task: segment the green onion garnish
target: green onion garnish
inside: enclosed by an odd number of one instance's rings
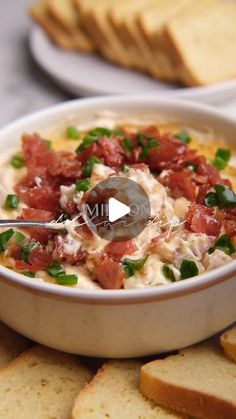
[[[85,192],[89,190],[91,182],[90,183],[90,179],[80,179],[82,180],[77,180],[76,185],[76,191],[81,192]]]
[[[65,274],[65,270],[62,264],[61,266],[57,261],[53,261],[49,267],[47,269],[47,273],[52,276],[54,277],[58,277],[59,275],[63,275]]]
[[[18,208],[20,200],[19,202],[19,200],[18,196],[13,194],[8,194],[10,195],[7,195],[5,202],[5,208],[8,209],[14,209]]]
[[[125,272],[126,277],[128,278],[134,275],[136,271],[140,270],[144,267],[146,260],[147,262],[148,255],[147,255],[142,258],[137,260],[135,260],[127,258],[122,262],[123,268]]]
[[[75,126],[69,126],[68,128],[67,126],[66,132],[67,138],[73,140],[78,140],[80,138],[80,134],[78,130]]]
[[[186,166],[188,168],[196,172],[197,172],[198,166],[198,164],[196,163],[187,163]]]
[[[123,172],[127,173],[128,172],[130,168],[129,165],[125,164],[123,166]]]
[[[31,243],[24,244],[21,246],[20,255],[21,260],[26,261],[24,262],[28,263],[28,258],[31,252],[39,247],[40,247],[39,243],[35,242],[29,242]]]
[[[19,155],[16,155],[12,157],[10,161],[11,166],[15,168],[15,169],[19,169],[25,166],[25,161],[23,157]]]
[[[216,193],[212,192],[210,192],[205,196],[204,201],[205,205],[210,208],[214,207],[218,205],[218,199]]]
[[[91,175],[92,170],[94,165],[97,164],[102,164],[102,161],[98,158],[95,156],[90,156],[90,157],[86,163],[85,164],[83,170],[83,172],[86,177],[90,177]]]
[[[162,271],[165,278],[172,282],[175,282],[175,276],[173,271],[168,265],[164,264],[162,267]]]
[[[235,252],[236,249],[232,243],[230,236],[229,236],[226,234],[225,234],[220,237],[219,237],[214,246],[208,250],[208,253],[211,254],[217,249],[221,250],[228,255],[230,255]]]
[[[9,229],[0,234],[0,252],[4,252],[7,248],[8,243],[11,238],[14,234],[14,230],[13,229]]]
[[[181,264],[180,269],[181,279],[187,279],[195,276],[198,275],[199,271],[199,270],[196,263],[194,261],[188,260],[183,260]]]
[[[191,142],[191,139],[189,135],[185,130],[181,130],[180,132],[175,135],[175,139],[176,138],[182,141],[183,143],[188,144]]]
[[[76,285],[78,282],[78,277],[75,275],[71,274],[65,275],[67,274],[62,274],[56,277],[56,282],[61,285]]]
[[[31,271],[25,271],[21,273],[26,276],[31,278],[35,278],[35,273]]]
[[[17,230],[14,234],[14,238],[17,243],[19,244],[23,242],[26,238],[25,235],[18,231]]]
[[[131,140],[130,138],[126,137],[124,137],[121,142],[122,146],[126,151],[130,152],[134,149],[134,145]]]
[[[47,149],[51,149],[52,145],[52,141],[47,139],[43,139],[45,140],[42,140],[45,145]]]
[[[231,152],[229,149],[225,149],[219,148],[216,153],[215,158],[213,162],[214,165],[220,170],[224,170],[227,165],[227,164],[231,157]]]
[[[210,207],[222,205],[228,207],[236,207],[236,195],[233,190],[228,187],[224,185],[219,184],[215,184],[214,187],[216,192],[211,192],[206,195],[204,201],[205,205],[209,206]]]

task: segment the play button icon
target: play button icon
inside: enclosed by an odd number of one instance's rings
[[[102,238],[108,241],[123,241],[131,239],[135,237],[142,232],[150,218],[150,202],[148,196],[142,187],[134,181],[122,176],[112,176],[99,183],[92,189],[86,195],[82,210],[83,217],[90,229]]]
[[[130,207],[126,205],[114,198],[110,198],[108,202],[108,217],[110,222],[113,222],[121,218],[130,213]]]

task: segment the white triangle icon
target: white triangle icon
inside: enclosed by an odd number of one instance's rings
[[[117,200],[114,198],[110,198],[108,202],[108,217],[110,222],[113,222],[117,220],[130,213],[130,207]]]

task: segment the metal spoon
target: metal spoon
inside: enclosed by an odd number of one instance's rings
[[[0,228],[8,228],[14,227],[23,228],[27,228],[31,227],[38,228],[52,229],[59,230],[65,230],[66,228],[64,222],[42,222],[38,221],[18,220],[12,220],[6,219],[8,220],[0,220]]]

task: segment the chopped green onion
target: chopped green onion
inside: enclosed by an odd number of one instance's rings
[[[188,144],[191,142],[191,139],[189,135],[185,130],[181,130],[180,132],[175,135],[175,139],[176,138],[182,141],[183,143]]]
[[[123,166],[123,172],[127,173],[128,172],[130,168],[129,165],[125,164]]]
[[[108,137],[112,135],[114,131],[115,130],[111,130],[105,127],[98,127],[89,131],[89,135],[98,137],[98,138],[102,136],[108,136]]]
[[[205,196],[204,201],[205,205],[210,208],[214,207],[218,205],[218,201],[216,193],[212,192],[210,192]]]
[[[140,158],[145,159],[147,156],[148,158],[149,152],[148,148],[144,148],[141,152],[140,154]]]
[[[0,234],[0,252],[4,252],[7,248],[8,243],[11,238],[14,234],[14,230],[13,229],[9,229]]]
[[[75,275],[71,274],[67,275],[65,274],[61,274],[56,277],[56,282],[61,285],[76,285],[78,282],[78,277]]]
[[[183,260],[180,268],[181,279],[187,279],[195,276],[198,275],[199,271],[199,270],[196,263],[194,261],[188,260]]]
[[[47,273],[52,276],[54,277],[58,277],[59,275],[63,275],[65,274],[65,270],[63,266],[58,263],[57,261],[53,261],[49,267],[47,269]]]
[[[47,139],[44,139],[43,142],[47,148],[47,149],[51,149],[52,145],[52,141]]]
[[[26,238],[25,235],[18,231],[17,230],[14,234],[14,238],[17,243],[19,244],[23,242]]]
[[[224,204],[225,206],[234,207],[236,206],[236,195],[233,191],[233,190],[228,187],[224,185],[216,184],[218,185],[214,185],[214,189],[215,187],[217,197],[220,204]]]
[[[8,209],[14,209],[18,208],[20,200],[19,200],[18,196],[13,194],[8,194],[10,195],[7,195],[5,202],[5,208]]]
[[[148,255],[147,255],[142,258],[137,260],[135,260],[127,258],[122,262],[123,268],[125,272],[126,277],[128,278],[134,275],[136,271],[140,270],[144,267],[146,260],[147,262]]]
[[[235,252],[236,249],[232,243],[230,236],[229,236],[226,234],[225,234],[218,238],[218,239],[215,244],[215,246],[209,249],[208,252],[210,254],[214,252],[217,249],[221,250],[228,255],[230,255]]]
[[[231,152],[229,149],[225,149],[219,148],[221,149],[218,149],[215,156],[215,161],[214,159],[213,163],[219,170],[224,170],[227,165],[227,164],[231,157]]]
[[[92,170],[94,165],[97,164],[102,164],[101,160],[95,156],[92,155],[85,164],[83,170],[83,172],[86,177],[90,177],[91,175]]]
[[[134,149],[134,145],[131,140],[130,138],[126,137],[125,136],[121,142],[122,146],[125,150],[126,150],[130,152]]]
[[[19,155],[16,155],[12,157],[10,161],[11,166],[15,168],[15,169],[19,169],[25,166],[25,161],[23,157]]]
[[[196,172],[197,172],[198,168],[198,164],[196,163],[187,163],[186,166],[187,167],[192,170]]]
[[[23,274],[24,275],[31,278],[35,278],[35,273],[31,271],[26,271],[22,272]]]
[[[68,128],[67,126],[66,132],[67,138],[73,140],[78,140],[80,138],[80,134],[78,130],[75,126],[69,126]]]
[[[76,185],[76,191],[81,192],[81,191],[84,192],[88,191],[90,187],[91,181],[90,183],[90,179],[80,179],[82,180],[77,180]]]
[[[89,136],[85,136],[87,137],[84,137],[83,141],[80,145],[76,150],[77,153],[81,152],[88,148],[88,147],[94,143],[98,140],[98,137]]]
[[[29,242],[31,243],[24,244],[21,246],[20,255],[21,260],[26,261],[24,262],[28,263],[28,258],[31,252],[39,247],[40,247],[39,243],[35,242]]]
[[[159,146],[159,143],[157,139],[153,137],[148,136],[144,134],[140,133],[137,137],[138,144],[143,148],[153,148]]]
[[[168,265],[164,264],[162,267],[162,271],[165,278],[172,282],[176,281],[175,280],[175,276],[173,271]]]

